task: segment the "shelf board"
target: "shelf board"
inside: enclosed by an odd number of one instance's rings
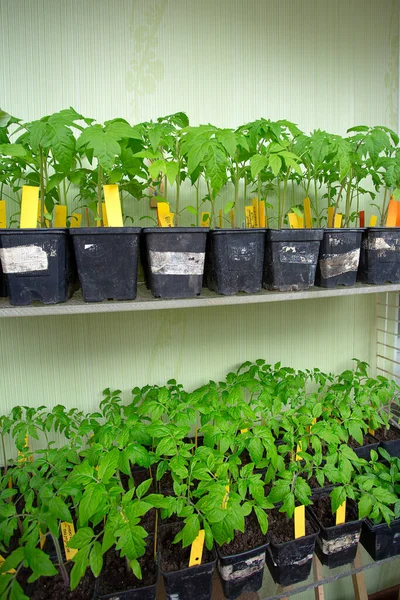
[[[96,303],[84,303],[80,292],[76,292],[72,298],[65,303],[53,305],[45,305],[38,303],[27,306],[17,307],[10,305],[6,299],[0,299],[0,317],[24,317],[81,314],[95,314],[99,313],[188,308],[250,304],[326,298],[400,291],[400,284],[371,285],[357,284],[353,287],[344,287],[329,289],[314,287],[306,291],[288,292],[271,291],[263,290],[255,294],[240,293],[233,296],[222,296],[204,289],[201,296],[192,298],[165,300],[153,298],[149,290],[145,288],[144,284],[139,284],[137,300],[131,301],[107,301]]]

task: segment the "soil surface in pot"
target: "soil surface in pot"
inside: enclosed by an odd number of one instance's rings
[[[329,497],[322,497],[314,500],[311,508],[315,515],[325,528],[331,527],[336,525],[336,515],[332,514],[331,505],[331,501]],[[346,504],[346,522],[354,521],[358,520],[358,514],[356,505],[351,502],[347,501]]]
[[[156,509],[152,507],[141,519],[141,525],[148,533],[153,534],[155,533],[156,521]]]
[[[158,483],[160,491],[161,490],[166,490],[170,491],[173,490],[173,480],[172,475],[170,471],[166,471]]]
[[[268,512],[269,529],[268,530],[268,537],[271,542],[275,544],[282,544],[280,543],[291,541],[295,539],[294,528],[294,517],[289,520],[285,513],[280,513],[277,508]],[[306,536],[315,533],[315,531],[311,523],[306,517]]]
[[[95,579],[89,568],[76,589],[73,591],[66,589],[61,575],[59,574],[53,577],[41,577],[34,584],[34,588],[30,594],[31,600],[53,600],[57,599],[68,600],[91,600],[94,594],[95,583]],[[73,566],[73,563],[67,563],[66,568],[69,574]]]
[[[362,446],[353,438],[351,436],[348,441],[348,445],[352,448],[358,448],[377,443],[377,439],[374,438],[374,437],[367,433],[364,437]]]
[[[130,478],[126,474],[120,473],[121,482],[125,490],[128,491],[130,488],[129,484],[129,480],[132,479],[134,483],[135,487],[137,487],[143,482],[153,477],[150,474],[149,470],[145,469],[136,470],[132,469]],[[149,493],[155,492],[154,484],[152,484],[149,489]]]
[[[173,544],[173,541],[176,535],[182,526],[180,524],[176,526],[170,526],[160,529],[159,536],[160,560],[160,566],[162,571],[167,572],[172,572],[188,568],[191,550],[191,546],[184,548],[181,547],[181,543]],[[201,564],[211,563],[214,559],[212,552],[207,550],[204,544]]]
[[[127,590],[140,588],[150,586],[156,584],[157,574],[156,563],[154,559],[154,550],[153,543],[150,539],[147,545],[145,554],[138,560],[142,573],[142,579],[137,579],[130,568],[127,565],[126,559],[119,556],[119,553],[112,549],[106,553],[105,564],[102,574],[99,595],[105,595]]]
[[[390,428],[386,430],[386,427],[382,427],[374,432],[374,435],[378,440],[383,442],[388,441],[392,441],[400,439],[400,429],[396,428],[397,427],[390,426]]]
[[[305,479],[312,490],[317,489],[326,488],[324,487],[329,488],[333,486],[335,484],[330,483],[325,477],[323,486],[321,486],[317,479],[315,475],[312,475],[309,479]]]
[[[243,533],[236,530],[234,539],[230,543],[220,546],[219,550],[222,555],[227,556],[239,554],[266,544],[267,542],[267,536],[262,534],[255,514],[252,512],[249,516],[245,517],[245,532]]]

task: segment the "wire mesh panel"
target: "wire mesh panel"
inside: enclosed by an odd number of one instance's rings
[[[399,323],[400,295],[397,293],[381,293],[376,295],[376,367],[378,375],[383,375],[389,378],[394,378],[400,385],[400,332]]]

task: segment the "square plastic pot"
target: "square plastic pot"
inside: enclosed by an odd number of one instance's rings
[[[323,230],[323,237],[321,243],[315,280],[315,284],[320,287],[333,288],[339,285],[352,286],[356,283],[360,254],[361,241],[363,229],[336,229],[331,228]]]
[[[400,283],[400,228],[397,227],[393,228],[379,227],[377,228],[369,228],[364,231],[362,238],[359,269],[358,272],[358,280],[362,282],[371,284]]]
[[[361,532],[362,520],[350,521],[343,524],[329,527],[325,527],[314,512],[311,506],[306,508],[307,512],[314,521],[320,531],[317,537],[315,551],[322,564],[332,568],[344,565],[353,562],[356,555]]]
[[[353,448],[353,449],[355,453],[358,457],[366,460],[370,460],[371,449],[377,451],[380,444],[378,440],[376,443],[369,444],[361,447],[355,448]]]
[[[74,265],[70,249],[67,229],[12,229],[0,231],[0,256],[9,296],[10,303],[19,306],[27,305],[35,301],[51,304],[65,302],[73,292],[75,281]]]
[[[145,245],[144,249],[145,257],[142,265],[147,272],[145,277],[154,297],[164,298],[182,298],[200,295],[203,281],[206,243],[208,228],[144,228],[143,232]]]
[[[172,572],[165,572],[160,569],[160,572],[163,577],[167,600],[211,600],[212,593],[213,575],[216,558],[211,562]]]
[[[131,300],[136,299],[140,232],[141,228],[127,227],[117,228],[74,228],[69,230],[73,241],[79,277],[81,284],[83,297],[86,302],[97,302],[109,299],[120,300]]]
[[[314,533],[279,544],[275,544],[270,540],[270,545],[266,548],[266,562],[273,578],[275,582],[283,586],[288,586],[303,581],[308,578],[310,573],[317,535],[319,531],[315,523],[309,519],[307,520],[314,530]]]
[[[224,295],[232,295],[240,292],[255,293],[261,290],[264,257],[265,239],[265,229],[217,229],[209,232],[207,239],[205,275],[205,285],[211,290]]]
[[[363,546],[374,560],[381,560],[388,557],[400,555],[400,519],[397,519],[391,522],[390,527],[385,523],[375,525],[367,518],[363,523],[360,540]]]
[[[100,594],[102,573],[96,582],[96,596],[95,596],[97,600],[155,600],[156,598],[157,578],[155,583],[152,585],[144,587],[121,591],[116,591],[110,594]]]
[[[242,593],[249,592],[256,592],[262,587],[262,583],[265,563],[265,554],[268,544],[266,544],[239,554],[227,556],[221,554],[220,548],[217,545],[217,554],[218,556],[217,567],[220,577],[224,595],[229,600],[233,600],[239,597]]]
[[[320,245],[323,234],[323,229],[283,229],[281,230],[267,230],[263,275],[263,287],[270,290],[289,291],[305,290],[314,285],[316,269],[318,260]]]
[[[396,430],[398,432],[399,438],[394,440],[381,441],[380,443],[380,447],[381,447],[385,450],[392,456],[396,457],[400,457],[400,429],[399,427],[392,424],[391,428]]]

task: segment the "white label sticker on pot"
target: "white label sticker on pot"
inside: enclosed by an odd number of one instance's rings
[[[48,269],[48,257],[46,251],[38,245],[28,245],[9,248],[4,248],[0,249],[0,254],[3,270],[5,274],[25,273],[39,271],[44,271]]]
[[[316,264],[318,253],[319,242],[316,244],[311,242],[307,244],[306,250],[302,245],[295,246],[297,245],[290,243],[282,243],[279,250],[279,261],[283,263],[306,264]]]
[[[359,262],[360,253],[360,249],[355,249],[355,250],[340,254],[329,254],[320,259],[319,264],[322,276],[325,279],[337,276],[349,272],[357,271]]]
[[[91,248],[95,249],[96,248],[95,244],[85,244],[84,246],[84,250],[93,249]]]
[[[385,251],[387,250],[392,251],[396,251],[396,240],[391,240],[395,243],[390,244],[383,238],[372,238],[368,239],[364,242],[364,246],[369,250]]]
[[[150,264],[152,273],[162,275],[203,275],[205,253],[177,252],[162,252],[150,251]]]

